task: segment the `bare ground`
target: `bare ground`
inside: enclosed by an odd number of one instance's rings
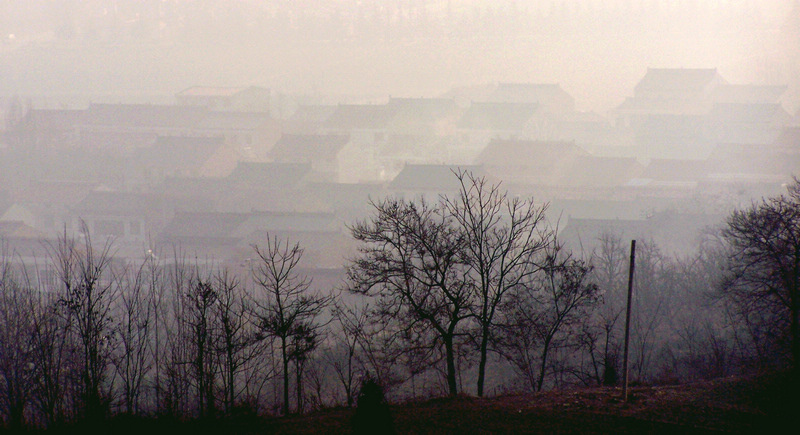
[[[742,433],[786,431],[800,411],[796,397],[800,392],[786,374],[770,374],[748,377],[733,377],[678,385],[656,386],[635,386],[631,388],[628,403],[621,401],[621,388],[602,387],[506,396],[482,399],[463,396],[402,404],[391,407],[397,433],[422,434],[559,433]],[[352,410],[335,409],[274,421],[269,430],[279,433],[349,433]]]

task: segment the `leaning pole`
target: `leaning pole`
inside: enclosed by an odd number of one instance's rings
[[[628,370],[629,348],[629,335],[630,329],[631,307],[635,261],[635,247],[636,241],[632,239],[631,243],[628,286],[625,328],[624,347],[623,370],[623,402],[627,404],[628,396]]]

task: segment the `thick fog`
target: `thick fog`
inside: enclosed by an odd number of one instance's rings
[[[800,0],[137,0],[0,0],[0,428],[48,427],[109,416],[169,416],[180,422],[196,417],[275,415],[353,404],[361,381],[374,378],[393,400],[474,393],[483,396],[577,386],[619,385],[624,340],[625,378],[643,385],[714,378],[787,365],[790,323],[795,366],[800,358],[797,303],[796,257],[776,255],[797,222],[769,217],[770,236],[748,238],[761,221],[737,211],[790,190],[794,199],[764,203],[797,209],[800,175]],[[792,258],[796,275],[778,275],[784,257]],[[635,277],[628,261],[629,246],[637,246]],[[602,405],[618,410],[630,408],[614,399]]]
[[[800,104],[800,12],[799,2],[730,0],[392,1],[66,1],[35,2],[7,0],[0,3],[0,207],[1,237],[16,243],[78,229],[82,220],[97,237],[113,236],[122,256],[132,256],[178,244],[216,261],[241,264],[255,238],[280,232],[309,245],[309,267],[337,270],[353,247],[346,226],[370,213],[369,198],[453,194],[452,168],[467,168],[518,195],[549,203],[549,216],[571,240],[588,249],[600,229],[658,239],[672,253],[693,249],[697,231],[719,222],[733,207],[781,190],[798,168],[798,111]]]

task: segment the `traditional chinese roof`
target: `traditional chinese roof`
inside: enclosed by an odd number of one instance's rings
[[[668,92],[699,91],[703,89],[716,79],[720,78],[716,68],[703,69],[669,68],[648,68],[647,72],[645,75],[635,87],[635,94],[651,92]]]
[[[323,128],[342,131],[359,130],[385,129],[399,110],[399,106],[395,105],[368,105],[340,104],[332,114],[327,118],[323,124]]]
[[[389,184],[389,188],[395,190],[417,190],[434,191],[436,190],[447,191],[457,190],[459,185],[456,177],[454,171],[460,170],[469,171],[476,175],[481,175],[482,171],[481,167],[475,166],[440,165],[428,164],[406,164],[400,172]]]
[[[269,152],[267,156],[278,162],[309,162],[313,160],[329,160],[335,158],[338,153],[349,141],[349,135],[341,135],[301,134],[284,134],[273,147]]]
[[[468,110],[462,115],[457,124],[457,128],[472,130],[509,131],[521,131],[525,129],[526,125],[533,117],[537,110],[538,105],[529,103],[479,103],[477,102],[472,104]]]

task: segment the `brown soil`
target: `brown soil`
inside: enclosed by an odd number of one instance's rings
[[[513,395],[482,399],[464,396],[415,402],[392,406],[394,424],[398,433],[428,434],[551,433],[697,433],[718,432],[741,433],[785,431],[794,411],[800,412],[795,396],[800,394],[784,373],[749,377],[738,377],[668,386],[635,386],[630,388],[628,403],[621,401],[621,388],[587,388],[564,391],[551,391],[535,394]],[[349,433],[349,422],[353,411],[345,409],[334,409],[274,421],[269,430],[278,433]]]

